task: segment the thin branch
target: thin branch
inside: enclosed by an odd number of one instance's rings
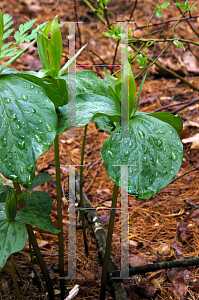
[[[150,39],[152,38],[148,39],[133,38],[128,40],[130,41],[128,42],[149,42],[147,41],[154,42],[172,42],[176,40],[176,39],[171,38],[169,39],[170,38],[166,39],[162,38],[163,39]],[[181,42],[193,44],[197,46],[199,46],[199,43],[198,43],[194,41],[185,39],[177,38],[177,40]]]
[[[171,42],[168,43],[168,44],[158,56],[157,56],[155,60],[153,60],[151,64],[150,64],[141,71],[135,78],[137,78],[138,77],[150,67],[154,64],[156,63],[156,62],[162,55],[169,47],[171,44]]]
[[[174,103],[167,105],[161,107],[155,110],[154,113],[162,110],[167,108],[179,105],[184,105],[186,103],[190,103],[188,104],[192,103],[191,104],[199,100],[199,98],[195,98],[191,100],[188,100],[181,102]],[[171,113],[173,114],[176,112],[174,111]]]
[[[81,34],[78,21],[77,7],[76,0],[74,0],[74,5],[75,13],[75,17],[77,24],[78,33],[79,37],[80,48],[82,48],[81,35]]]
[[[187,23],[198,38],[199,38],[199,35],[195,30],[189,21],[190,17],[185,19],[187,20],[186,21]],[[183,14],[180,8],[180,7],[177,6],[177,8],[181,14],[182,15]],[[177,3],[175,2],[177,1],[173,0],[174,3]]]
[[[179,75],[175,72],[164,67],[160,64],[156,62],[154,64],[161,69],[169,74],[170,74],[170,76],[180,79],[180,81],[186,84],[192,88],[194,90],[195,90],[199,91],[199,88],[196,86],[192,84],[188,81]],[[146,57],[147,56],[147,59],[152,62],[154,62],[154,60],[152,58],[148,57],[145,53],[141,52],[140,52],[142,55]],[[136,47],[131,43],[129,46],[135,51],[137,52],[138,50],[138,48]]]
[[[113,71],[116,57],[119,44],[120,41],[118,39],[116,46],[114,56],[112,66],[113,64],[111,71],[111,76],[113,73]]]
[[[171,114],[175,114],[181,110],[182,110],[191,105],[194,103],[199,101],[199,98],[193,98],[191,101],[182,107],[181,108],[177,108],[177,109],[171,112]]]
[[[183,267],[194,266],[199,265],[199,257],[191,257],[193,258],[181,259],[172,261],[168,261],[151,264],[149,264],[142,266],[132,267],[129,263],[129,276],[132,276],[138,274],[145,274],[149,272],[153,272],[158,270],[175,268],[178,267]],[[120,275],[120,271],[114,271],[111,275],[114,277],[119,277]]]
[[[129,20],[130,19],[131,20],[133,16],[133,14],[136,8],[137,4],[137,0],[135,0],[135,2],[131,12]]]
[[[184,173],[173,179],[171,182],[172,183],[184,176],[198,169],[199,167],[199,163],[197,166],[188,171],[187,171]]]
[[[90,9],[101,22],[105,25],[106,25],[106,21],[104,19],[101,15],[102,14],[99,14],[96,10],[90,3],[88,0],[82,0]]]
[[[178,20],[176,19],[172,19],[174,20],[163,21],[159,23],[151,24],[150,23],[148,27],[158,26],[161,25],[173,22],[175,22]],[[197,16],[193,16],[184,18],[180,21],[184,21],[189,20],[194,18],[198,18],[199,16],[198,14]],[[138,26],[137,29],[143,29],[147,27],[147,25],[143,26]],[[130,19],[126,19],[125,21],[131,21]]]

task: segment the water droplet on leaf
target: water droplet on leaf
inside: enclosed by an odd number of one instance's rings
[[[46,122],[46,127],[48,132],[51,132],[52,131],[52,127],[47,123]]]
[[[124,151],[124,156],[127,157],[128,156],[130,152],[127,150]]]
[[[42,137],[37,135],[34,136],[36,137],[34,137],[37,142],[40,143],[43,141]]]
[[[34,166],[35,165],[31,165],[26,168],[28,172],[31,172],[33,170]]]
[[[28,96],[23,94],[22,93],[21,97],[23,100],[27,100],[28,98]]]
[[[21,150],[25,148],[25,141],[21,141],[23,142],[19,142],[19,146]]]
[[[7,146],[7,140],[4,136],[2,143],[3,146]]]
[[[174,153],[172,151],[172,160],[174,161],[178,159],[178,156]]]

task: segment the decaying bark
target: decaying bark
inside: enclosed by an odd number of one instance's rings
[[[102,264],[103,264],[103,259],[105,254],[106,240],[106,232],[102,223],[97,214],[95,208],[94,210],[86,195],[84,191],[83,192],[83,203],[85,208],[90,208],[87,210],[85,210],[85,216],[87,220],[91,227],[96,239],[99,248],[98,252],[98,256]],[[128,299],[122,280],[116,279],[118,280],[113,280],[111,274],[115,271],[119,271],[119,270],[114,259],[114,257],[112,253],[110,255],[108,271],[108,281],[111,288],[112,293],[113,293],[116,300],[128,300]],[[79,194],[80,185],[79,181],[80,177],[78,173],[76,176],[76,194]]]

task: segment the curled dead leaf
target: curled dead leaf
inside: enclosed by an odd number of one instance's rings
[[[184,144],[188,143],[192,143],[191,147],[189,148],[192,149],[199,149],[199,133],[198,133],[193,136],[182,140],[183,145]]]
[[[160,243],[162,244],[157,244],[151,247],[150,250],[154,253],[155,253],[160,256],[162,256],[166,258],[169,258],[173,256],[175,252],[173,248],[170,244],[166,243]]]

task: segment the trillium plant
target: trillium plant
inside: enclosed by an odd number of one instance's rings
[[[59,236],[60,275],[64,277],[63,252],[63,232],[61,212],[61,184],[60,180],[58,135],[72,127],[80,127],[85,126],[85,137],[88,121],[94,121],[97,127],[109,132],[110,136],[104,143],[101,151],[101,155],[108,175],[114,184],[112,208],[116,206],[118,189],[124,186],[121,177],[121,165],[128,166],[128,179],[126,192],[135,196],[136,200],[148,199],[169,184],[180,168],[183,156],[183,148],[178,133],[182,128],[182,121],[179,115],[172,115],[168,113],[146,113],[137,111],[141,91],[146,75],[142,80],[137,100],[135,80],[128,59],[124,60],[124,68],[116,79],[104,71],[105,80],[99,79],[93,71],[87,70],[72,72],[67,72],[69,66],[77,57],[86,45],[79,50],[74,57],[69,60],[64,67],[60,68],[62,52],[62,38],[57,16],[52,22],[40,25],[30,35],[26,34],[26,28],[28,31],[34,22],[20,25],[17,43],[3,45],[2,41],[11,33],[8,28],[12,25],[9,16],[0,14],[0,39],[1,59],[5,55],[13,56],[9,63],[18,58],[23,52],[17,48],[20,41],[37,42],[38,51],[43,67],[39,72],[21,72],[7,67],[8,63],[0,67],[0,172],[8,179],[12,180],[14,186],[6,185],[0,186],[0,271],[4,267],[7,260],[11,255],[11,263],[14,267],[13,254],[23,249],[26,244],[28,231],[30,248],[33,247],[47,284],[49,299],[55,299],[52,284],[33,232],[32,225]],[[39,191],[31,191],[36,187],[50,180],[51,176],[44,173],[35,176],[36,163],[38,158],[52,146],[53,142],[55,151],[58,220],[59,230],[55,229],[50,216],[52,205],[51,197],[47,193]],[[101,299],[105,299],[105,288],[115,212],[111,210],[106,249],[102,276]],[[128,104],[127,109],[121,99],[121,84],[128,88]],[[12,268],[13,279],[17,296],[20,300],[20,295]],[[70,123],[69,118],[70,101],[75,101],[75,111],[70,112]],[[62,299],[64,299],[64,279],[61,285]],[[121,110],[126,112],[121,119]],[[86,244],[86,237],[84,231],[84,240]],[[84,206],[80,200],[80,206]],[[84,215],[82,210],[82,219]]]

